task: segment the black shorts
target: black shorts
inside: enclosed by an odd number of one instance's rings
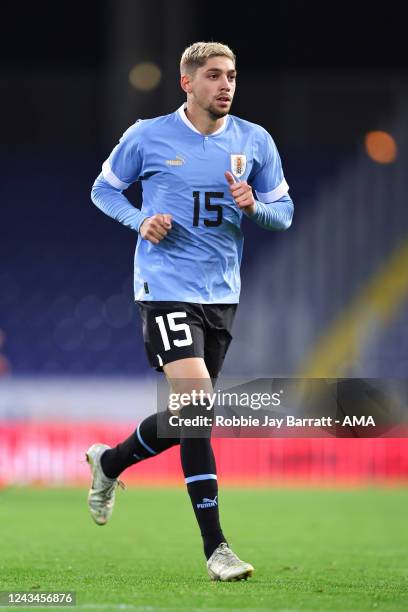
[[[217,378],[220,371],[232,337],[231,330],[236,310],[238,304],[204,304],[168,301],[138,301],[143,327],[143,334],[146,351],[150,365],[160,372],[163,366],[174,361],[191,357],[200,357],[204,359],[211,378]]]

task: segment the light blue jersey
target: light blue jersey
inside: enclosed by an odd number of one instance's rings
[[[187,118],[183,106],[177,111],[165,116],[138,121],[128,129],[103,165],[101,174],[95,182],[92,192],[93,202],[106,213],[137,231],[146,218],[159,213],[172,214],[172,228],[161,242],[155,245],[139,236],[135,252],[134,283],[135,299],[146,301],[180,301],[205,304],[218,303],[238,303],[240,291],[240,268],[243,245],[243,235],[241,229],[242,212],[233,201],[224,172],[230,170],[237,180],[246,180],[257,193],[257,208],[253,220],[268,229],[286,229],[291,223],[293,207],[283,173],[279,154],[271,137],[262,127],[231,115],[226,116],[222,128],[210,135],[202,135]],[[140,211],[131,205],[121,192],[136,181],[141,181],[143,192],[143,203]]]

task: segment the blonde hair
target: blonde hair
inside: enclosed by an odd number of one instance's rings
[[[233,61],[234,65],[236,64],[236,57],[232,50],[225,44],[216,42],[196,42],[185,49],[181,57],[180,66],[180,71],[182,75],[186,73],[193,74],[197,68],[204,66],[208,59],[212,57],[221,56],[227,57]]]

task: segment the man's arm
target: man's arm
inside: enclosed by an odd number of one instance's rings
[[[149,241],[154,244],[158,244],[165,237],[172,226],[171,222],[172,218],[170,214],[157,214],[150,217],[145,214],[133,206],[123,194],[120,188],[116,188],[104,178],[102,172],[96,179],[91,191],[91,198],[94,204],[107,215],[135,231],[139,232],[142,238]]]
[[[245,181],[236,182],[231,172],[227,171],[225,175],[230,187],[230,191],[233,198],[238,207],[244,211],[247,215],[260,226],[268,230],[282,231],[288,229],[292,222],[294,206],[290,196],[286,193],[276,201],[269,203],[265,203],[255,200],[251,186]]]
[[[107,215],[135,231],[139,232],[142,238],[154,244],[158,244],[167,234],[171,229],[171,214],[157,214],[150,217],[133,206],[123,194],[122,192],[139,179],[143,163],[143,155],[141,151],[142,135],[144,122],[139,120],[125,132],[107,160],[102,164],[102,172],[96,179],[91,191],[91,198],[94,204]]]
[[[123,194],[121,190],[114,187],[107,181],[101,173],[94,182],[91,192],[91,198],[93,203],[103,212],[112,218],[135,231],[139,232],[141,226],[144,220],[149,217],[133,206]]]
[[[294,206],[293,202],[288,194],[286,194],[275,202],[266,204],[255,200],[255,208],[254,212],[248,212],[247,216],[260,226],[268,230],[272,230],[279,231],[286,230],[291,226],[294,210]],[[246,212],[245,207],[243,212]]]

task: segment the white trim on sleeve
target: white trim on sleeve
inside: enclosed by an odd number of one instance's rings
[[[102,173],[104,177],[114,188],[118,189],[123,190],[128,188],[130,184],[124,182],[119,179],[113,172],[110,165],[109,160],[106,160],[102,166]]]
[[[280,184],[277,187],[271,191],[263,193],[256,191],[257,197],[259,201],[266,204],[272,203],[280,199],[289,189],[289,187],[285,179],[284,178]]]

